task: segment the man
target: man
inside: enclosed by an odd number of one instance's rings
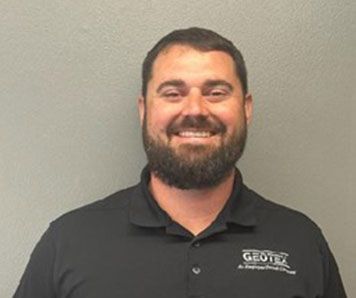
[[[318,227],[302,214],[265,200],[243,184],[241,175],[235,166],[243,151],[252,111],[252,98],[248,90],[245,63],[240,53],[230,41],[212,31],[198,28],[174,31],[160,40],[148,54],[143,64],[142,94],[139,100],[139,111],[148,163],[141,176],[141,183],[112,195],[105,199],[66,214],[53,222],[36,247],[14,297],[19,298],[65,297],[78,298],[134,298],[229,297],[258,298],[315,297],[332,298],[346,297],[335,261]]]

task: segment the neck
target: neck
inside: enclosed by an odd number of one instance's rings
[[[150,190],[153,196],[161,208],[166,211],[169,216],[175,221],[187,229],[195,236],[207,228],[215,219],[229,198],[232,192],[234,181],[234,171],[232,171],[225,180],[218,185],[210,188],[200,189],[193,189],[185,190],[176,188],[163,183],[158,177],[151,173]]]

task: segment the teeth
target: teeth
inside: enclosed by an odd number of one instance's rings
[[[182,131],[184,132],[179,132],[179,136],[184,137],[200,138],[204,138],[212,136],[210,132],[202,131]]]

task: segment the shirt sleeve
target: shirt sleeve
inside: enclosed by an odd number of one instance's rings
[[[43,235],[33,251],[24,273],[21,279],[13,298],[56,298],[53,281],[53,277],[55,257],[55,247],[51,233],[51,226]]]
[[[324,293],[323,298],[347,298],[345,291],[339,271],[337,264],[333,255],[325,239],[321,233],[321,243],[322,255],[324,267]]]

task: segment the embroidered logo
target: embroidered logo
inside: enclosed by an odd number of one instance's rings
[[[237,268],[239,270],[270,270],[275,271],[284,272],[291,275],[295,275],[296,271],[291,269],[290,265],[289,265],[287,260],[290,255],[284,252],[279,252],[268,250],[246,249],[242,249],[242,257],[243,261],[241,265],[240,263]]]

